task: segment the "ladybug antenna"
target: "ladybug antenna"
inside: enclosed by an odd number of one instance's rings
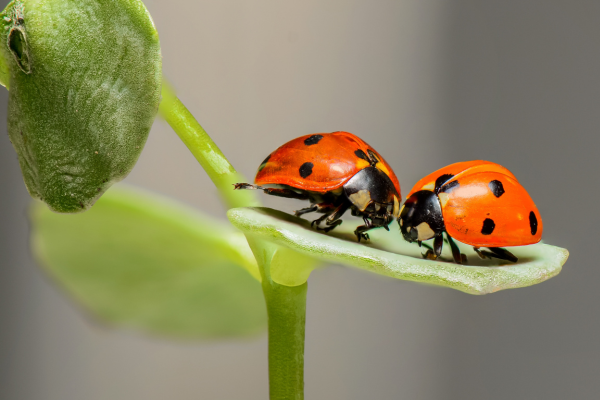
[[[380,162],[380,160],[376,153],[375,153],[370,149],[367,150],[369,157],[369,161],[372,167],[375,167],[378,162]]]

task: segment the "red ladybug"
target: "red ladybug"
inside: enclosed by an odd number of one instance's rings
[[[443,168],[423,178],[414,186],[402,208],[398,222],[404,239],[410,242],[417,241],[421,246],[421,241],[434,238],[433,250],[428,250],[425,257],[435,259],[441,255],[443,240],[442,235],[445,231],[456,263],[466,262],[466,257],[462,255],[452,238],[472,246],[481,257],[497,258],[514,262],[518,260],[516,256],[501,247],[527,245],[539,242],[542,236],[543,226],[539,212],[532,199],[510,171],[500,165],[486,161],[471,161],[456,163]],[[488,247],[489,251],[480,251],[479,247]]]
[[[235,184],[235,189],[262,189],[267,194],[310,201],[310,207],[295,211],[296,217],[311,212],[317,212],[325,214],[312,222],[319,230],[330,231],[342,223],[341,217],[349,208],[353,216],[362,216],[365,224],[358,227],[354,232],[359,240],[368,238],[366,231],[379,227],[389,230],[388,226],[391,221],[399,217],[399,205],[401,198],[400,186],[396,176],[387,162],[380,156],[378,152],[358,137],[348,132],[335,132],[308,135],[297,138],[283,145],[269,155],[259,166],[254,185],[246,183]],[[320,222],[326,223],[324,229],[319,226]]]

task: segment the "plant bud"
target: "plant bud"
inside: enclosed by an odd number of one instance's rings
[[[130,172],[141,153],[159,105],[161,82],[161,60],[159,38],[150,15],[141,1],[137,0],[23,0],[12,0],[0,16],[3,28],[0,32],[0,83],[9,88],[8,125],[9,137],[17,153],[25,183],[32,197],[42,199],[53,211],[71,213],[88,209],[113,183],[122,179]]]

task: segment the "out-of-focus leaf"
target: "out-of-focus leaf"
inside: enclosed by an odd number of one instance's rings
[[[523,287],[539,283],[556,276],[568,257],[568,250],[543,244],[509,248],[520,259],[516,264],[503,263],[498,260],[480,260],[470,247],[459,243],[462,252],[468,256],[469,265],[459,265],[452,262],[425,260],[421,255],[422,249],[403,240],[396,224],[390,225],[391,233],[379,228],[369,232],[371,239],[369,243],[357,243],[353,231],[360,221],[349,220],[344,222],[343,226],[325,235],[312,229],[308,221],[269,208],[235,208],[228,211],[229,220],[243,232],[309,256],[331,262],[346,264],[395,278],[448,287],[472,294],[485,294],[505,289]],[[449,246],[445,245],[443,256],[447,261],[451,259]]]
[[[44,201],[56,212],[77,212],[87,209],[115,182],[124,178],[134,166],[141,152],[158,109],[161,84],[161,55],[158,35],[150,15],[140,0],[13,0],[0,15],[0,57],[0,82],[9,87],[8,128],[10,139],[18,155],[23,176],[30,195]]]
[[[266,312],[256,263],[243,235],[228,224],[213,220],[183,205],[135,190],[118,187],[108,192],[91,210],[83,214],[63,215],[54,213],[41,203],[35,203],[31,211],[33,252],[44,270],[79,304],[97,318],[111,325],[135,329],[154,334],[189,339],[204,339],[252,335],[263,331],[266,325]]]

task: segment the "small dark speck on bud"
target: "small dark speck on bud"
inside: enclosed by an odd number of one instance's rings
[[[80,208],[84,208],[84,204],[81,202],[79,202],[79,205],[82,207]]]

